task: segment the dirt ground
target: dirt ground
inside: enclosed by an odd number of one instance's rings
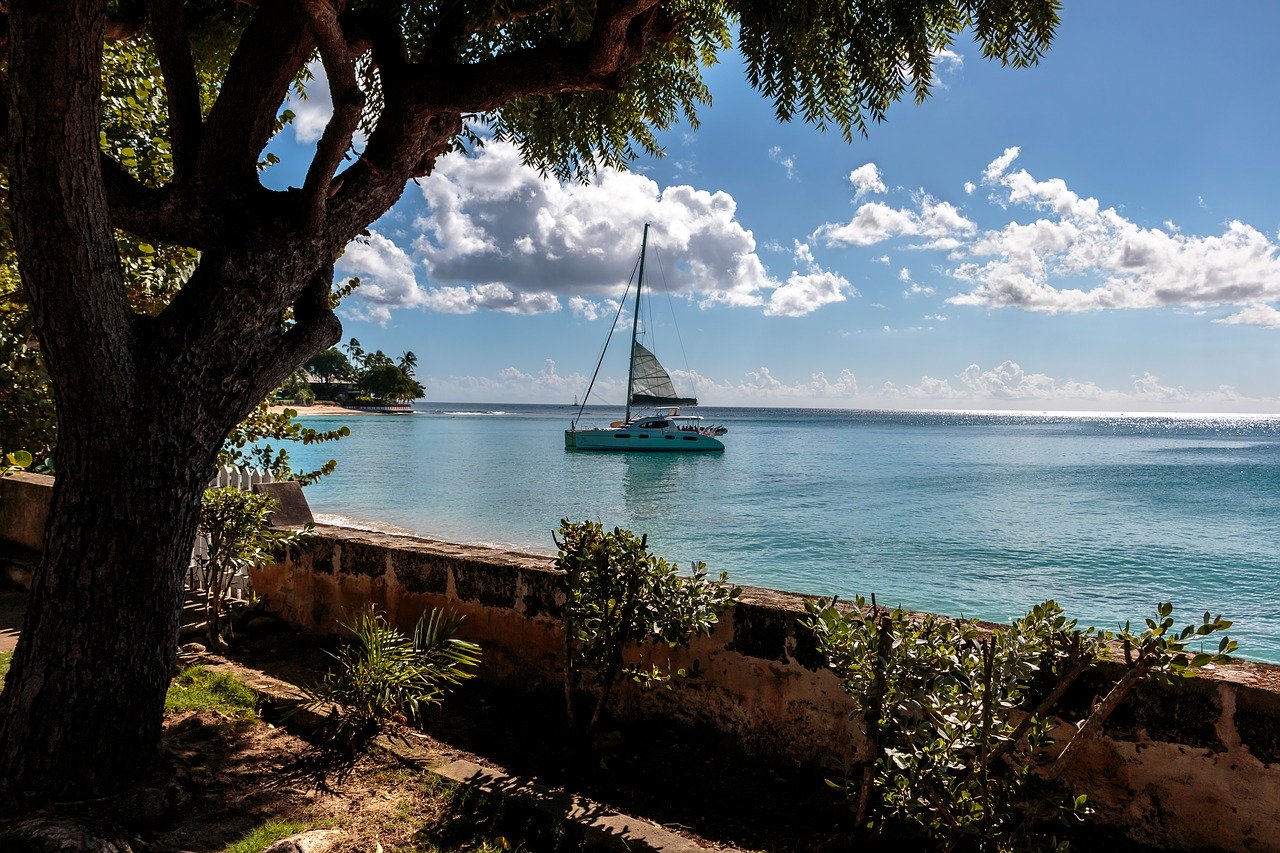
[[[571,749],[566,734],[562,699],[556,690],[543,695],[514,694],[472,681],[455,690],[440,707],[429,709],[421,725],[425,745],[438,755],[504,768],[508,772],[554,789],[575,792],[618,812],[650,820],[710,847],[725,845],[751,850],[811,851],[848,831],[849,812],[841,793],[827,785],[823,773],[813,768],[784,767],[742,756],[735,743],[726,742],[723,735],[657,724],[604,727],[589,751]],[[243,644],[230,654],[237,663],[298,685],[326,667],[326,658],[312,640],[286,633]]]

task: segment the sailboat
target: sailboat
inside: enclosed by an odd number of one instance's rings
[[[723,451],[726,447],[718,437],[728,431],[722,426],[705,426],[700,416],[680,414],[680,406],[697,406],[697,398],[680,396],[675,389],[670,376],[654,354],[637,340],[641,293],[643,288],[647,237],[650,225],[646,223],[643,231],[633,316],[626,410],[624,419],[612,422],[608,428],[579,427],[586,399],[590,397],[590,385],[577,414],[565,434],[565,447],[569,450],[674,452],[707,451]],[[656,414],[632,416],[633,409],[653,407]],[[603,360],[603,353],[591,381],[593,386]]]

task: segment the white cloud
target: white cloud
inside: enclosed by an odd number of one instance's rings
[[[694,388],[701,403],[708,405],[784,405],[800,403],[850,404],[859,397],[859,386],[855,375],[851,369],[842,369],[833,380],[823,372],[813,373],[806,379],[789,382],[779,378],[767,367],[762,366],[756,370],[748,371],[738,380],[717,381],[693,372],[673,371],[672,375],[678,388]]]
[[[765,294],[779,286],[757,256],[755,238],[736,219],[736,202],[728,193],[703,191],[687,185],[661,188],[646,176],[604,168],[588,185],[545,179],[521,162],[518,148],[508,143],[491,143],[474,156],[455,155],[441,159],[434,174],[420,184],[430,212],[417,223],[423,232],[414,245],[435,282],[445,284],[500,283],[514,293],[552,294],[566,298],[617,297],[632,271],[644,222],[661,223],[650,230],[649,281],[664,281],[671,290],[713,304],[766,307]]]
[[[903,298],[908,298],[919,295],[933,295],[936,289],[931,286],[925,286],[918,283],[912,279],[910,269],[904,266],[899,272],[898,279],[909,286],[902,291]]]
[[[794,155],[785,155],[780,147],[774,146],[769,149],[769,156],[772,161],[782,166],[788,179],[795,180],[796,176]]]
[[[347,313],[354,317],[385,323],[389,319],[391,309],[401,307],[420,307],[427,304],[427,295],[416,279],[413,260],[395,243],[378,232],[371,232],[367,238],[361,238],[349,244],[335,265],[336,272],[343,278],[356,277],[361,278],[361,286],[343,303]]]
[[[860,206],[850,221],[844,224],[827,223],[819,227],[813,235],[815,239],[821,239],[829,246],[869,246],[898,236],[924,237],[929,239],[913,248],[927,248],[950,249],[959,244],[957,237],[971,235],[976,231],[976,224],[968,219],[950,202],[940,201],[926,194],[918,196],[916,210],[894,208],[880,202],[869,202]]]
[[[837,407],[938,407],[967,409],[1142,411],[1274,411],[1279,399],[1246,396],[1228,384],[1200,392],[1165,382],[1148,372],[1132,377],[1128,383],[1111,389],[1089,380],[1060,379],[1044,373],[1025,370],[1018,362],[1009,359],[989,369],[973,363],[949,378],[924,375],[914,382],[882,382],[864,390],[851,368],[842,369],[833,377],[819,370],[806,377],[790,378],[775,374],[769,366],[761,366],[736,378],[716,379],[691,371],[671,370],[674,383],[682,392],[697,396],[704,405],[819,405]],[[541,402],[571,399],[585,389],[588,377],[580,373],[561,376],[550,358],[538,370],[510,365],[493,376],[428,376],[425,380],[436,399],[492,402],[496,400]],[[591,402],[617,402],[622,400],[626,377],[605,374],[597,378]],[[921,331],[917,326],[900,332]]]
[[[604,300],[596,301],[574,296],[569,299],[569,308],[573,315],[590,322],[603,318],[611,318],[616,316],[619,305],[616,300]]]
[[[319,60],[314,60],[307,65],[307,70],[313,75],[313,79],[306,84],[306,99],[301,98],[291,91],[284,105],[295,114],[291,124],[295,141],[303,145],[312,145],[320,139],[333,113],[331,91],[323,65]],[[368,140],[358,129],[352,143],[358,148],[363,148]]]
[[[561,307],[559,300],[554,294],[548,292],[530,293],[516,293],[502,283],[488,283],[469,287],[449,286],[434,288],[427,292],[422,303],[424,307],[441,313],[470,314],[481,308],[517,314],[534,314],[558,311]]]
[[[764,312],[768,316],[798,317],[811,313],[824,305],[847,300],[847,294],[859,295],[844,276],[820,268],[808,244],[796,240],[793,255],[796,264],[808,269],[806,273],[793,271],[787,281],[772,292]]]
[[[987,184],[997,183],[1012,163],[1020,154],[1020,147],[1014,146],[1008,148],[997,158],[990,163],[983,172],[982,181]]]
[[[845,301],[847,292],[851,290],[849,282],[841,275],[828,271],[819,271],[804,274],[794,271],[785,283],[770,294],[769,304],[764,310],[765,315],[795,317],[809,314],[826,304]]]
[[[871,193],[886,193],[886,187],[877,164],[868,162],[851,171],[848,177],[855,190],[855,199]]]
[[[1280,310],[1268,305],[1254,304],[1226,317],[1213,320],[1214,323],[1229,325],[1251,325],[1272,328],[1280,328]]]
[[[1227,411],[1253,407],[1274,408],[1276,400],[1248,397],[1227,384],[1204,392],[1191,392],[1181,386],[1168,385],[1149,372],[1132,377],[1127,387],[1106,388],[1093,381],[1055,378],[1044,373],[1026,371],[1015,361],[1004,361],[990,370],[973,363],[951,379],[924,375],[918,382],[901,385],[887,381],[880,390],[881,397],[916,405],[939,404],[962,407],[1025,408],[1119,410],[1142,411],[1185,410],[1194,405],[1204,411]]]
[[[503,369],[495,376],[487,377],[470,375],[460,376],[428,376],[423,381],[431,390],[432,399],[485,402],[504,401],[532,401],[536,402],[561,401],[567,403],[587,387],[589,377],[580,373],[559,375],[554,360],[547,359],[540,370],[526,371],[513,366]],[[593,394],[593,402],[599,394],[601,400],[622,399],[625,380],[604,377],[597,381]]]
[[[966,181],[963,185],[963,188],[966,194],[972,195],[976,188],[976,184],[970,181]]]
[[[964,60],[962,55],[950,49],[940,49],[933,52],[932,62],[938,67],[940,71],[951,72],[957,71],[963,67]]]
[[[1166,230],[1140,227],[1113,208],[1103,209],[1097,199],[1080,197],[1060,178],[1037,180],[1025,170],[1009,171],[1020,150],[1010,147],[984,170],[983,181],[1006,191],[1006,203],[1035,211],[1040,216],[1032,223],[1011,222],[998,230],[987,231],[954,253],[977,259],[957,266],[951,273],[973,289],[947,299],[953,304],[986,307],[1016,307],[1049,314],[1120,308],[1147,308],[1172,305],[1200,308],[1232,304],[1250,304],[1280,300],[1280,248],[1257,229],[1238,221],[1230,221],[1221,236],[1182,235],[1168,222]]]

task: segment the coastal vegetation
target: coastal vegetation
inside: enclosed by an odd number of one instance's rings
[[[457,637],[462,618],[437,610],[422,614],[410,639],[371,606],[343,625],[352,638],[331,656],[335,665],[308,692],[306,704],[311,707],[330,707],[327,736],[338,747],[351,753],[365,746],[372,737],[390,728],[420,721],[427,706],[440,704],[450,688],[472,678],[481,658],[480,646]]]
[[[565,602],[562,615],[564,638],[564,697],[570,732],[589,739],[609,702],[618,678],[623,675],[643,687],[690,674],[684,669],[675,670],[648,660],[625,663],[625,653],[653,646],[679,647],[687,645],[694,637],[708,635],[722,613],[734,604],[742,589],[729,584],[726,571],[710,580],[704,563],[694,562],[689,576],[680,576],[675,565],[649,552],[647,538],[616,527],[607,533],[599,522],[575,523],[563,518],[556,542],[559,551],[555,565],[564,572]],[[594,699],[588,714],[584,718],[577,709],[584,691]]]
[[[304,365],[305,372],[317,378],[320,392],[328,399],[343,401],[348,400],[365,405],[391,404],[409,402],[425,395],[425,389],[414,377],[418,359],[413,352],[405,352],[397,361],[379,350],[366,352],[357,338],[353,338],[341,348],[332,347],[317,354]]]
[[[310,356],[338,341],[341,328],[331,302],[335,257],[399,199],[408,180],[429,176],[441,156],[494,138],[518,143],[527,162],[559,175],[585,175],[600,164],[623,165],[639,151],[657,152],[656,134],[710,98],[700,70],[728,49],[735,26],[748,77],[785,121],[797,117],[852,138],[903,96],[929,95],[934,57],[962,32],[972,31],[988,57],[1016,66],[1032,65],[1047,49],[1057,22],[1055,0],[819,4],[803,15],[766,3],[621,2],[459,7],[419,3],[109,3],[104,0],[8,3],[4,8],[8,230],[32,327],[55,399],[57,483],[27,622],[0,705],[0,794],[32,800],[96,795],[137,774],[160,740],[164,685],[174,665],[173,631],[204,492],[228,433]],[[289,90],[305,85],[307,61],[319,54],[336,105],[300,187],[274,192],[258,180],[274,159],[263,148],[291,117],[280,109]],[[358,130],[370,143],[347,158]],[[83,725],[84,720],[112,720],[111,727]]]
[[[269,524],[270,515],[279,507],[279,501],[272,495],[255,493],[232,488],[211,488],[206,491],[201,503],[199,531],[205,538],[206,547],[195,557],[195,567],[200,572],[207,640],[214,649],[224,648],[223,622],[229,599],[229,587],[236,574],[272,561],[272,554],[302,542],[310,534],[311,524],[302,530],[274,529]]]
[[[1206,652],[1203,640],[1232,626],[1230,621],[1205,613],[1202,622],[1175,629],[1171,603],[1162,603],[1140,633],[1125,624],[1118,633],[1078,627],[1053,600],[1037,605],[1006,627],[880,608],[872,598],[840,609],[833,598],[807,602],[807,626],[856,707],[854,719],[867,744],[840,786],[847,792],[859,838],[915,838],[937,849],[1000,851],[1066,848],[1056,835],[1088,812],[1087,797],[1071,793],[1061,781],[1083,745],[1100,734],[1103,724],[1142,679],[1192,677],[1198,670],[1228,661],[1237,644],[1224,635]],[[1122,672],[1099,701],[1090,702],[1065,745],[1055,745],[1052,731],[1065,694],[1082,675],[1110,657],[1122,661]]]

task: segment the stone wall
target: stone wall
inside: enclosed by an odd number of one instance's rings
[[[8,547],[38,552],[42,549],[45,524],[52,495],[53,478],[49,476],[20,472],[0,479],[0,543]]]
[[[1149,844],[1178,849],[1280,850],[1280,667],[1243,662],[1173,687],[1144,684],[1108,722],[1107,737],[1092,745],[1074,768],[1073,788],[1088,794],[1100,818]],[[485,649],[482,676],[521,689],[542,689],[559,683],[562,638],[558,629],[559,577],[548,557],[322,526],[304,552],[283,563],[253,572],[254,591],[267,597],[270,608],[306,631],[335,634],[340,620],[373,602],[406,631],[430,607],[452,608],[466,616],[463,633]],[[701,677],[674,681],[672,690],[624,691],[618,711],[635,717],[662,716],[719,731],[754,752],[831,773],[856,752],[858,735],[848,719],[852,704],[796,622],[804,612],[801,596],[750,587],[713,633],[671,659],[676,666],[699,665]],[[1102,669],[1066,697],[1081,713],[1115,673]]]

